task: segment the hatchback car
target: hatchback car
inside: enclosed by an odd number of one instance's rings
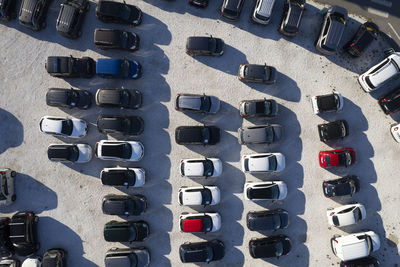
[[[20,266],[20,262],[19,260],[6,258],[7,259],[1,259],[0,262],[0,266],[3,267],[18,267]]]
[[[142,20],[142,11],[137,7],[133,5],[130,5],[124,2],[120,2],[105,0],[99,0],[96,7],[96,14],[97,18],[104,22],[109,22],[125,24],[129,24],[135,26],[141,25]]]
[[[259,100],[245,100],[240,103],[239,109],[241,117],[245,118],[260,117],[272,117],[270,118],[276,117],[278,110],[278,106],[275,100],[271,99],[263,99]]]
[[[379,33],[379,29],[377,25],[371,22],[367,22],[363,24],[362,24],[350,42],[346,44],[344,48],[351,56],[355,57],[359,57],[372,42],[377,39]]]
[[[195,213],[191,214],[187,213],[182,213],[179,217],[179,227],[181,232],[199,233],[201,232],[205,233],[210,232],[215,232],[221,229],[221,216],[217,213]]]
[[[377,251],[380,247],[380,238],[375,232],[371,231],[364,232],[354,233],[344,236],[334,236],[331,240],[331,247],[334,254],[343,261],[347,261],[361,258],[369,256],[371,252]]]
[[[49,88],[46,94],[46,104],[50,106],[64,108],[69,108],[88,109],[91,105],[92,99],[92,95],[90,91],[86,90],[77,90],[72,88],[68,89],[64,88]]]
[[[103,232],[105,241],[110,242],[124,242],[143,241],[149,236],[150,232],[148,223],[144,221],[129,221],[119,222],[114,220],[105,224],[104,230]]]
[[[244,188],[244,195],[245,199],[254,201],[261,200],[282,200],[286,198],[287,194],[287,186],[284,182],[280,181],[267,181],[263,182],[251,182],[245,183]]]
[[[380,266],[380,262],[375,258],[370,256],[367,257],[349,261],[341,261],[340,263],[340,267],[378,267]]]
[[[95,96],[96,105],[103,107],[110,107],[108,108],[114,107],[132,109],[137,109],[141,107],[142,103],[142,95],[140,91],[132,89],[98,89]]]
[[[242,160],[241,162],[242,166],[242,170],[246,173],[258,173],[275,172],[279,172],[284,170],[285,166],[285,156],[281,153],[258,153],[256,154],[246,155],[242,156]]]
[[[255,82],[259,83],[272,84],[276,82],[277,72],[275,68],[271,66],[267,66],[266,64],[262,65],[250,64],[241,64],[239,68],[238,75],[238,79],[243,82]]]
[[[357,203],[353,203],[355,204],[350,204],[341,206],[336,208],[328,208],[327,211],[328,224],[333,226],[340,227],[346,226],[358,223],[366,218],[366,210],[364,205]]]
[[[339,111],[343,109],[343,99],[342,95],[338,92],[334,90],[331,94],[322,95],[314,96],[311,98],[314,114],[317,114],[327,112],[335,112]]]
[[[63,249],[59,248],[54,248],[46,251],[43,256],[42,263],[41,267],[66,267],[67,262],[66,257],[67,257],[67,253],[68,252]]]
[[[84,120],[78,119],[72,119],[61,117],[45,116],[41,118],[39,123],[40,131],[45,134],[50,135],[61,137],[76,138],[80,138],[84,137],[87,133],[88,128],[87,124]]]
[[[6,217],[0,217],[0,258],[11,258],[14,254],[14,248],[11,242],[10,237],[10,227],[9,222],[10,224],[10,218]]]
[[[103,185],[116,186],[123,186],[130,187],[128,186],[137,187],[142,187],[145,183],[145,173],[144,169],[140,168],[120,167],[113,167],[111,168],[105,168],[101,171],[100,176],[101,181]]]
[[[12,216],[11,221],[9,224],[10,228],[10,239],[15,249],[15,253],[19,256],[25,257],[34,254],[39,248],[39,244],[37,234],[37,224],[40,218],[32,212],[18,212]]]
[[[46,70],[49,74],[54,77],[67,78],[82,77],[87,78],[91,78],[95,73],[95,62],[92,58],[88,57],[79,58],[59,56],[49,56],[45,65]]]
[[[320,167],[325,168],[340,166],[347,167],[353,165],[356,161],[356,154],[354,149],[350,148],[342,148],[344,149],[340,149],[325,151],[320,151],[319,154],[319,161]]]
[[[348,20],[348,14],[346,9],[342,7],[337,6],[333,6],[325,15],[324,20],[319,37],[316,44],[316,50],[321,53],[328,56],[333,55],[336,51],[340,42],[345,29],[347,18]]]
[[[207,263],[220,260],[224,257],[225,253],[225,247],[222,241],[218,240],[207,241],[197,242],[193,243],[187,242],[183,244],[179,247],[179,253],[182,263],[186,263],[205,262]]]
[[[149,266],[150,262],[150,254],[147,248],[143,247],[138,248],[112,248],[106,252],[105,261],[105,267],[133,267],[131,266],[140,267],[145,267]]]
[[[375,90],[379,88],[383,85],[390,81],[394,77],[398,76],[400,72],[400,52],[397,52],[390,55],[385,59],[379,63],[372,67],[367,71],[358,77],[358,81],[360,85],[365,92],[370,92]]]
[[[85,163],[89,162],[92,158],[92,148],[87,144],[52,144],[48,146],[47,152],[49,160],[56,162],[62,162],[81,163]]]
[[[259,125],[247,127],[243,127],[239,128],[238,133],[238,139],[240,144],[264,144],[264,143],[268,144],[275,143],[281,141],[283,134],[283,126],[276,124],[270,124],[272,125],[266,124],[268,125]]]
[[[95,153],[96,157],[103,160],[126,161],[138,161],[142,159],[144,155],[144,147],[142,143],[137,141],[114,141],[102,140],[97,142],[95,148]]]
[[[7,168],[8,169],[0,169],[1,186],[0,193],[0,206],[2,206],[6,205],[6,206],[10,205],[15,201],[17,197],[15,193],[14,181],[17,173],[16,172],[12,170]]]
[[[252,20],[257,23],[265,25],[269,23],[271,19],[272,13],[273,8],[275,3],[275,0],[257,0],[256,4],[253,11]]]
[[[98,131],[104,134],[110,134],[133,135],[139,135],[143,132],[144,126],[144,122],[142,118],[138,116],[116,116],[100,115],[97,120],[97,125]]]
[[[177,144],[186,145],[214,145],[219,142],[220,138],[220,128],[213,126],[180,126],[175,129],[175,140]]]
[[[203,8],[207,7],[208,3],[208,0],[189,0],[189,3],[194,6],[198,7],[202,7]]]
[[[5,21],[9,21],[14,18],[16,17],[16,8],[17,0],[0,0],[0,20]]]
[[[295,36],[299,30],[300,24],[304,10],[305,10],[306,0],[285,0],[283,11],[283,13],[281,23],[279,28],[279,32],[287,36]]]
[[[19,12],[19,23],[22,25],[35,31],[38,31],[46,27],[46,18],[49,6],[52,0],[22,0]]]
[[[96,46],[98,48],[106,50],[107,49],[117,49],[129,51],[133,52],[139,49],[139,45],[140,41],[139,35],[135,33],[127,31],[114,29],[95,29],[94,34],[94,43]]]
[[[186,53],[191,56],[195,56],[200,55],[205,56],[209,55],[210,56],[220,56],[224,53],[225,45],[224,41],[222,40],[223,39],[211,37],[192,36],[187,38],[186,45]]]
[[[59,14],[56,23],[56,28],[59,33],[64,36],[70,38],[74,39],[80,37],[82,33],[81,30],[84,19],[86,12],[90,9],[89,0],[66,0],[61,6]]]
[[[230,20],[237,20],[239,19],[242,8],[243,8],[244,0],[224,0],[221,9],[221,16]]]
[[[115,78],[128,79],[126,78],[136,79],[141,76],[141,65],[137,61],[125,59],[98,58],[96,65],[96,74],[104,78]]]
[[[179,111],[188,112],[204,113],[214,114],[218,112],[220,108],[220,100],[216,97],[212,96],[208,96],[204,94],[203,95],[189,94],[177,94],[175,102],[175,109]]]
[[[41,258],[37,257],[29,257],[31,258],[26,258],[22,263],[21,267],[42,267],[42,263]],[[47,267],[52,266],[56,266],[54,265],[46,265]],[[2,266],[1,263],[0,266]]]
[[[284,229],[288,227],[289,223],[289,214],[286,210],[280,209],[273,210],[269,210],[254,212],[252,211],[247,213],[246,220],[248,229],[252,231],[261,231],[272,230],[274,231],[280,229]]]
[[[353,175],[349,175],[342,178],[337,179],[333,180],[325,181],[322,183],[322,187],[324,195],[324,196],[328,198],[342,196],[352,196],[357,192],[358,192],[360,188],[360,184],[359,179],[357,176]]]
[[[400,143],[400,124],[396,124],[391,126],[391,133],[396,142]]]
[[[146,211],[147,207],[147,200],[145,196],[141,195],[120,195],[110,194],[103,197],[102,202],[102,211],[104,214],[113,215],[137,216],[141,214]]]
[[[398,88],[390,92],[378,101],[379,104],[385,114],[392,114],[400,110],[400,88]]]
[[[318,131],[320,139],[322,142],[326,142],[332,140],[338,139],[346,137],[349,133],[348,129],[348,125],[346,121],[344,120],[338,120],[332,122],[321,124],[318,125]]]
[[[286,255],[290,252],[292,247],[292,243],[288,236],[282,235],[278,235],[276,236],[271,236],[263,238],[254,238],[249,241],[249,247],[250,255],[254,258],[278,258]]]
[[[220,201],[220,189],[216,186],[209,186],[191,187],[181,186],[178,191],[178,202],[180,205],[193,206],[199,206],[201,205],[205,207],[209,205],[217,205]]]
[[[181,160],[179,165],[179,169],[181,176],[191,178],[200,178],[217,177],[221,175],[223,169],[221,160],[217,158],[200,158],[198,159],[185,159]]]

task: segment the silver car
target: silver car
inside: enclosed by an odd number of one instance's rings
[[[15,191],[14,186],[14,179],[16,175],[16,172],[12,170],[7,168],[7,169],[0,169],[1,181],[0,202],[0,206],[5,205],[11,205],[16,199]]]
[[[278,142],[282,139],[283,133],[283,127],[277,124],[265,125],[259,125],[247,127],[243,127],[239,128],[238,133],[238,139],[240,144],[261,144],[266,143],[268,144]]]

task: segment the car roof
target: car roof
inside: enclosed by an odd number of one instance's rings
[[[299,4],[291,1],[290,4],[289,9],[290,7],[290,12],[288,15],[286,26],[287,27],[292,27],[296,29],[298,28],[300,22],[300,18],[302,14],[304,7],[299,6]]]
[[[117,89],[99,89],[98,94],[98,99],[101,103],[110,104],[120,104],[121,96],[121,90]]]
[[[260,13],[264,15],[269,16],[271,15],[273,6],[274,6],[275,0],[261,0],[260,8],[258,13]]]
[[[184,232],[202,232],[203,230],[203,223],[202,219],[198,218],[199,219],[189,219],[185,218],[183,222],[183,228]]]
[[[107,199],[104,204],[103,207],[104,211],[113,213],[124,214],[125,212],[125,206],[127,199],[111,199],[113,200]]]
[[[274,214],[270,213],[268,214],[261,215],[263,214],[261,214],[255,217],[252,217],[252,226],[256,228],[269,229],[275,229],[274,216],[279,216],[278,214]]]
[[[319,109],[324,110],[336,109],[337,107],[335,94],[333,93],[331,94],[318,96],[317,100]]]
[[[46,100],[51,103],[59,103],[63,104],[67,103],[69,98],[69,94],[71,91],[70,89],[54,88],[50,88],[46,94]]]
[[[107,129],[114,129],[120,131],[123,129],[122,126],[122,121],[125,119],[121,117],[101,117],[97,122],[98,127],[102,129],[106,128]],[[119,101],[119,98],[118,99]]]
[[[369,75],[369,78],[372,83],[375,87],[386,81],[388,79],[397,74],[400,70],[398,68],[400,67],[398,64],[397,66],[391,61],[394,59],[392,59],[388,62],[378,70],[374,72],[375,73]],[[396,63],[400,63],[400,61]]]
[[[347,183],[336,184],[334,185],[335,189],[335,194],[338,195],[346,195],[351,193],[351,189],[350,185],[346,182]]]
[[[269,198],[276,197],[272,195],[272,191],[273,192],[271,189],[275,187],[277,187],[279,188],[277,184],[272,184],[274,185],[266,185],[266,187],[260,188],[251,188],[251,198],[256,199],[260,199]]]
[[[61,133],[62,127],[62,122],[65,120],[53,120],[49,118],[44,118],[41,123],[41,127],[42,131],[54,133]]]
[[[257,172],[258,171],[264,171],[269,169],[269,157],[273,156],[271,155],[268,156],[264,155],[266,156],[253,157],[249,158],[249,170]]]
[[[103,73],[113,75],[119,75],[120,73],[120,67],[121,61],[120,59],[110,58],[111,59],[105,58],[100,58],[97,60],[96,67],[96,72],[99,73]]]
[[[46,65],[48,72],[53,73],[68,73],[69,71],[70,58],[68,57],[63,57],[52,56],[48,57]]]
[[[337,46],[340,41],[344,30],[345,24],[334,19],[330,18],[330,23],[327,34],[326,35],[325,46],[326,46],[332,49],[336,49]]]
[[[248,64],[247,67],[247,76],[252,77],[264,77],[265,73],[265,65]]]
[[[190,162],[184,164],[184,171],[185,175],[191,176],[203,176],[204,172],[204,166],[203,162]]]
[[[105,259],[105,261],[106,267],[121,267],[136,266],[136,264],[134,265],[132,265],[131,258],[130,259],[129,255],[120,255],[116,256],[114,255],[112,256],[107,256]]]
[[[102,175],[101,179],[103,183],[108,184],[110,183],[115,184],[119,184],[124,185],[122,184],[126,183],[130,184],[135,182],[135,179],[136,175],[134,171],[125,169],[123,170],[114,170],[106,172],[103,172]]]
[[[69,146],[63,146],[57,145],[59,146],[50,146],[48,149],[48,157],[54,159],[68,159],[70,155],[70,153]]]
[[[59,17],[57,19],[57,30],[64,32],[69,32],[72,24],[75,18],[79,13],[79,9],[74,6],[63,3],[61,6]]]
[[[180,128],[179,131],[179,141],[182,142],[203,142],[203,137],[202,133],[203,127],[199,126],[201,127],[190,127]]]
[[[352,235],[351,236],[347,236],[341,240],[342,242],[342,248],[341,252],[344,261],[345,260],[350,259],[354,259],[355,256],[360,257],[368,256],[369,254],[369,249],[368,244],[365,239],[360,239],[356,237],[358,236]]]
[[[211,37],[193,36],[192,37],[188,37],[188,48],[191,50],[208,50],[209,41],[211,38]]]
[[[96,42],[99,42],[111,44],[117,43],[120,39],[120,35],[122,31],[118,30],[99,29],[96,29],[95,32],[94,38]]]
[[[107,15],[115,16],[119,14],[121,9],[121,6],[125,4],[115,1],[100,0],[98,3],[100,12]]]
[[[268,127],[260,127],[258,128],[244,129],[243,132],[243,138],[245,142],[260,141],[265,141],[272,142],[273,140],[273,135],[269,135],[266,133],[270,131],[266,128]]]
[[[35,12],[35,8],[39,0],[23,0],[20,10],[21,11],[20,13],[19,20],[20,20],[26,23],[32,24],[31,19],[32,21],[33,13]]]
[[[182,192],[183,194],[183,203],[186,205],[201,205],[202,203],[202,195],[200,191],[201,189],[198,191],[186,191]]]
[[[179,98],[179,107],[182,108],[187,108],[200,110],[202,101],[201,100],[202,96],[196,96],[180,95]]]
[[[131,230],[132,228],[128,225],[124,227],[107,227],[104,232],[105,232],[104,235],[107,236],[107,241],[114,242],[112,241],[128,242],[130,238],[131,234]]]
[[[329,123],[325,125],[325,130],[328,136],[333,136],[337,137],[338,136],[342,136],[342,129],[338,123]]]
[[[225,4],[225,8],[231,10],[238,10],[240,3],[244,0],[226,0]]]
[[[116,144],[103,144],[101,148],[101,153],[103,156],[116,157],[120,157],[123,153],[124,155],[124,148],[126,144],[124,143],[120,143]]]
[[[198,246],[194,249],[187,249],[184,254],[184,258],[186,262],[204,262],[208,257],[207,251],[205,245],[201,245],[199,246]]]

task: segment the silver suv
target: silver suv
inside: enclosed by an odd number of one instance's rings
[[[271,18],[272,12],[275,2],[275,0],[258,0],[255,6],[252,18],[256,23],[264,24],[265,25],[269,23]]]

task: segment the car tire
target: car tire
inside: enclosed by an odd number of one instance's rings
[[[12,195],[11,199],[13,202],[16,201],[17,197],[15,194],[13,195]]]
[[[15,171],[11,171],[11,175],[10,173],[11,177],[15,177],[16,176],[16,172]]]

